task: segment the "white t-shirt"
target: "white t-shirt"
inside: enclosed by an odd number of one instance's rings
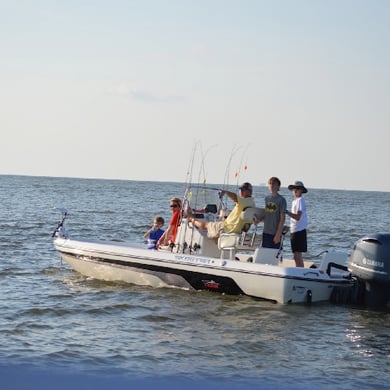
[[[290,218],[290,232],[292,233],[297,232],[303,230],[307,228],[308,222],[306,211],[306,205],[305,200],[302,196],[298,198],[295,198],[292,202],[291,212],[296,215],[300,210],[302,214],[301,214],[299,221],[293,218]]]

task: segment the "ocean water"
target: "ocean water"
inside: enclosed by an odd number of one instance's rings
[[[150,226],[155,215],[160,214],[169,222],[168,199],[173,196],[183,197],[184,183],[173,183],[11,176],[0,176],[0,363],[1,389],[63,388],[86,389],[122,389],[140,385],[146,388],[194,389],[205,386],[212,389],[284,388],[288,389],[331,388],[350,389],[389,388],[390,372],[390,311],[330,304],[302,305],[279,305],[244,297],[233,297],[207,292],[191,292],[173,289],[160,289],[116,283],[107,283],[86,278],[70,269],[53,249],[51,235],[59,220],[59,214],[53,207],[67,207],[69,214],[66,227],[72,236],[143,243],[143,234]],[[320,252],[333,248],[348,251],[356,240],[369,233],[390,232],[390,193],[317,189],[310,190],[306,197],[310,225],[308,230],[309,250],[306,257],[315,260]],[[200,205],[212,201],[217,191],[204,192],[193,191],[192,196]],[[261,207],[267,191],[266,187],[255,187],[254,194],[257,205]],[[291,193],[283,188],[281,192],[291,205]],[[290,255],[288,239],[285,243],[285,256]]]

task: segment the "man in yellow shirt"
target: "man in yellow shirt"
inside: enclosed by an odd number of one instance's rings
[[[255,203],[252,197],[253,188],[251,184],[245,181],[239,188],[240,191],[238,195],[232,192],[225,190],[221,190],[220,195],[221,197],[226,194],[235,204],[235,206],[224,221],[211,222],[195,219],[190,212],[188,215],[188,220],[194,224],[198,229],[207,229],[209,238],[218,238],[221,232],[226,233],[241,233],[247,221],[244,221],[241,217],[242,211],[248,207],[255,207]]]

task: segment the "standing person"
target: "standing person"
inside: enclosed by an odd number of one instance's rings
[[[170,199],[169,206],[172,212],[172,216],[170,220],[169,225],[167,229],[156,243],[157,248],[161,246],[166,246],[170,244],[174,244],[178,228],[181,218],[181,214],[182,202],[180,198],[175,197]]]
[[[268,186],[270,194],[265,197],[265,207],[264,224],[262,242],[262,247],[280,249],[285,220],[285,214],[287,207],[287,203],[285,198],[279,194],[281,183],[277,177],[271,177],[268,181]]]
[[[198,228],[203,229],[207,229],[207,234],[209,238],[219,238],[220,232],[229,233],[241,233],[247,221],[245,221],[241,218],[241,214],[244,209],[248,207],[255,207],[255,203],[252,197],[253,188],[251,184],[245,181],[239,188],[240,191],[238,195],[235,193],[225,190],[220,190],[220,196],[222,197],[226,194],[235,204],[232,210],[224,221],[215,222],[195,219],[192,215],[190,210],[188,210],[188,220],[194,224]]]
[[[295,181],[295,183],[288,186],[288,189],[293,192],[294,198],[292,202],[291,211],[286,211],[286,213],[290,218],[290,231],[291,247],[296,265],[298,267],[304,267],[304,264],[302,256],[302,252],[307,252],[307,234],[306,229],[308,224],[308,220],[306,210],[306,203],[302,194],[308,192],[302,181]]]
[[[156,245],[158,241],[161,237],[163,235],[164,231],[161,226],[163,226],[165,221],[164,220],[161,216],[156,216],[153,221],[153,224],[151,228],[144,234],[144,238],[148,239],[147,249],[157,249]]]

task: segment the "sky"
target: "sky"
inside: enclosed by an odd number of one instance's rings
[[[299,179],[309,188],[390,191],[390,106],[390,1],[382,0],[40,0],[0,0],[0,174],[158,181],[222,183],[227,184],[248,181],[255,185],[265,183],[271,175],[279,177],[284,187]]]

